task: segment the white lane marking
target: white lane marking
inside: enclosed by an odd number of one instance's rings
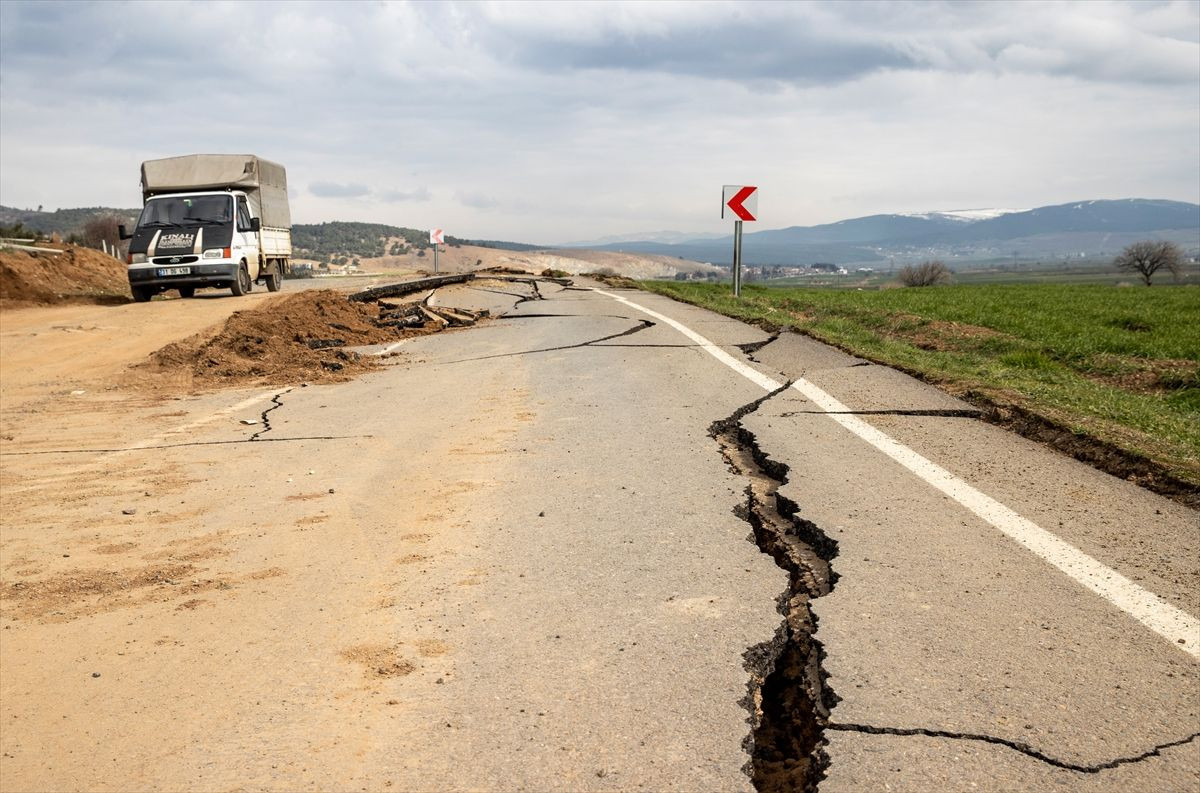
[[[1024,547],[1080,584],[1113,604],[1174,645],[1200,659],[1200,621],[1027,519],[858,417],[846,414],[849,408],[813,383],[799,377],[792,385],[795,389],[823,410],[830,418],[978,516]],[[704,337],[677,321],[616,294],[595,289],[600,294],[607,296],[655,318],[682,333],[720,361],[767,391],[778,390],[784,385],[741,362]]]
[[[724,364],[769,392],[777,390],[784,385],[756,370],[735,358],[712,342],[684,325],[666,316],[635,303],[619,295],[596,289],[597,293],[614,299],[651,316],[679,331]]]

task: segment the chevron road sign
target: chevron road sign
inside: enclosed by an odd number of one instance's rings
[[[755,221],[757,213],[758,188],[756,186],[726,185],[723,187],[722,210],[722,219],[726,216],[727,208],[738,220],[749,221]]]
[[[724,185],[722,193],[722,218],[726,217],[726,210],[736,218],[734,232],[734,249],[732,267],[733,292],[735,297],[741,297],[741,250],[743,221],[757,221],[758,186],[736,185]]]

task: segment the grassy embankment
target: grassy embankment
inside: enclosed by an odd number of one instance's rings
[[[747,286],[740,301],[733,298],[727,285],[644,281],[640,287],[767,327],[792,328],[870,360],[895,366],[978,404],[995,407],[990,416],[1001,423],[1018,414],[1026,434],[1040,435],[1028,422],[1070,430],[1054,444],[1093,462],[1123,451],[1138,465],[1099,465],[1165,492],[1200,492],[1200,289],[1189,287],[1122,288],[1074,285],[991,285],[858,291]]]

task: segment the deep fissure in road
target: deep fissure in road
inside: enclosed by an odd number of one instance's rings
[[[749,648],[743,656],[751,676],[744,704],[750,712],[751,731],[745,746],[751,758],[745,769],[758,791],[814,791],[827,765],[823,728],[838,697],[828,688],[822,664],[823,650],[814,636],[817,625],[809,604],[812,599],[830,593],[837,579],[829,563],[837,554],[837,544],[813,524],[798,517],[799,505],[777,492],[788,480],[789,467],[766,456],[754,437],[740,422],[772,397],[788,388],[790,384],[748,404],[727,418],[713,423],[709,430],[731,471],[748,479],[746,503],[734,511],[752,527],[755,544],[788,573],[789,588],[779,596],[778,608],[784,619],[772,640]]]

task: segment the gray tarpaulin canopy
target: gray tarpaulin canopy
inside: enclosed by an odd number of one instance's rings
[[[285,168],[279,164],[251,155],[221,154],[195,154],[147,161],[142,164],[142,186],[144,198],[164,193],[226,189],[238,189],[246,192],[255,214],[261,218],[264,226],[291,228]]]

